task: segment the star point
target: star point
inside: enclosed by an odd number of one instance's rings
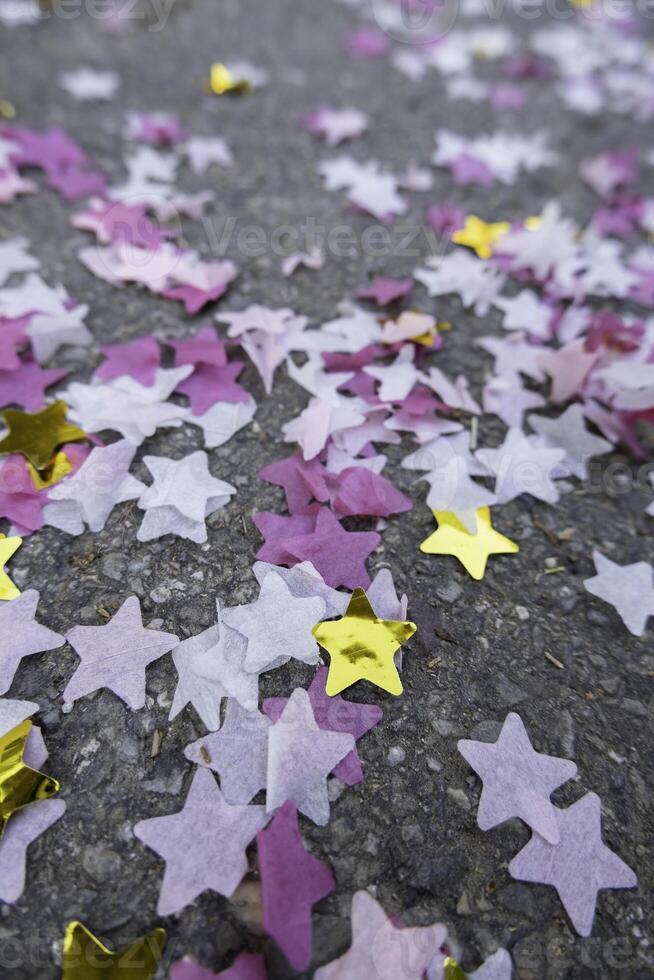
[[[22,538],[18,537],[7,537],[3,534],[0,534],[0,600],[14,600],[20,595],[20,591],[4,571],[4,566],[15,553],[22,544]]]

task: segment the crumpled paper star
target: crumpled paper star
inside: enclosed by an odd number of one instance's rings
[[[352,734],[321,730],[315,719],[308,693],[299,687],[292,694],[280,718],[269,730],[269,742],[267,784],[267,812],[272,812],[289,800],[303,813],[317,825],[326,825],[329,819],[329,802],[326,779],[338,763],[355,748],[355,740]]]
[[[514,817],[518,817],[552,844],[559,843],[559,833],[555,808],[549,799],[554,790],[576,775],[577,768],[574,762],[536,752],[532,747],[520,715],[512,712],[506,718],[497,741],[493,743],[460,739],[457,745],[459,751],[484,782],[478,810],[478,825],[483,830],[488,830]]]
[[[508,431],[502,446],[494,449],[481,449],[477,451],[477,459],[496,477],[495,492],[499,504],[504,504],[525,493],[548,503],[554,503],[560,498],[552,478],[552,473],[565,457],[566,453],[563,448],[544,448],[536,446],[533,437],[529,438],[519,428],[513,428]]]
[[[323,666],[317,670],[308,690],[309,697],[316,721],[322,730],[346,732],[354,736],[357,741],[382,720],[383,713],[379,706],[345,701],[340,695],[328,696],[325,688],[329,670]],[[337,764],[332,773],[347,785],[354,785],[363,781],[363,771],[356,747]],[[263,704],[263,711],[275,722],[280,718],[287,703],[287,698],[267,698]]]
[[[258,858],[261,879],[264,931],[274,938],[295,970],[303,971],[309,967],[312,957],[312,937],[311,908],[335,889],[334,878],[327,865],[306,850],[299,831],[297,810],[291,801],[287,801],[277,812],[270,825],[257,835]]]
[[[339,693],[359,680],[365,679],[394,695],[402,694],[403,688],[394,661],[395,652],[417,631],[414,623],[378,619],[363,589],[358,588],[354,591],[345,615],[342,619],[319,624],[312,630],[317,640],[330,654],[330,666],[325,692],[331,696]]]
[[[247,639],[222,621],[220,605],[217,600],[217,624],[183,641],[173,652],[172,656],[179,678],[169,716],[170,720],[174,719],[187,704],[192,704],[206,727],[212,732],[220,728],[220,704],[223,697],[235,698],[247,711],[256,711],[258,702],[258,675],[246,671],[244,667]]]
[[[312,635],[312,629],[325,614],[325,604],[322,598],[296,598],[280,575],[270,574],[264,578],[258,599],[251,603],[225,609],[223,613],[223,622],[246,637],[248,642],[244,668],[255,673],[263,672],[282,654],[309,664],[316,664],[318,660],[318,648]]]
[[[40,594],[35,590],[28,590],[10,602],[0,605],[0,694],[6,693],[12,684],[15,673],[23,657],[54,649],[63,645],[66,638],[34,621]]]
[[[78,427],[66,422],[67,405],[62,401],[58,401],[33,414],[9,409],[5,411],[3,417],[10,431],[0,442],[0,454],[17,452],[21,454],[38,470],[46,470],[50,464],[58,447],[67,442],[73,442],[86,439],[86,433]]]
[[[477,532],[472,534],[449,512],[434,511],[434,516],[440,527],[420,544],[420,550],[428,554],[449,555],[456,557],[471,576],[478,580],[483,578],[489,556],[495,554],[510,554],[519,551],[519,546],[493,529],[491,522],[490,509],[482,506],[477,513]]]
[[[247,804],[266,786],[268,757],[268,734],[272,721],[258,710],[247,711],[234,699],[228,699],[223,725],[219,730],[201,738],[187,746],[184,754],[192,763],[209,768],[220,776],[221,791],[229,804]]]
[[[584,408],[578,402],[569,407],[555,419],[537,415],[529,415],[528,420],[530,426],[544,441],[546,446],[563,448],[566,454],[561,464],[566,473],[585,480],[588,476],[587,467],[588,460],[597,455],[601,455],[612,451],[613,447],[610,442],[589,432],[585,424]]]
[[[584,580],[584,586],[587,591],[614,606],[629,631],[636,636],[643,636],[649,616],[654,615],[654,571],[651,565],[644,561],[623,565],[616,564],[594,548],[593,557],[597,573],[594,577]]]
[[[510,229],[510,224],[506,222],[487,223],[473,214],[466,215],[464,227],[453,232],[450,239],[456,244],[466,246],[473,250],[479,258],[484,259],[490,258],[503,237]]]
[[[138,506],[146,512],[137,534],[138,541],[148,541],[170,533],[201,543],[207,541],[206,517],[227,504],[236,490],[233,486],[212,476],[209,471],[207,453],[199,450],[180,460],[174,460],[167,457],[144,456],[143,461],[154,478],[153,484],[145,489],[138,502]]]
[[[19,537],[8,537],[0,533],[0,600],[14,600],[20,595],[20,591],[14,584],[4,570],[5,565],[22,544],[22,539]]]
[[[366,891],[360,890],[354,894],[352,901],[352,942],[348,951],[341,957],[316,971],[314,980],[359,980],[378,977],[387,980],[418,980],[425,972],[445,941],[447,935],[445,927],[439,924],[423,927],[403,928],[394,924],[381,907]]]
[[[68,924],[64,938],[62,954],[62,980],[119,980],[124,977],[133,980],[152,980],[163,953],[166,939],[165,930],[158,928],[136,940],[127,947],[112,952],[78,920]]]
[[[116,504],[136,499],[148,488],[128,472],[136,452],[136,446],[124,439],[105,447],[95,447],[76,473],[59,483],[49,491],[47,503],[43,511],[44,522],[74,535],[83,534],[85,522],[93,533],[102,530]]]
[[[186,957],[171,964],[169,974],[170,980],[267,980],[267,973],[264,958],[261,954],[242,952],[236,958],[230,967],[217,973],[199,965],[193,958]]]
[[[134,711],[145,706],[145,670],[148,665],[173,649],[180,642],[174,634],[143,628],[139,598],[130,595],[107,624],[100,626],[75,626],[65,637],[77,654],[81,661],[63,693],[64,702],[69,704],[86,695],[102,688],[109,688]]]
[[[558,843],[552,844],[535,832],[529,842],[509,864],[509,873],[518,880],[547,884],[555,887],[576,931],[583,936],[591,935],[598,892],[604,888],[634,888],[639,882],[631,868],[603,843],[601,833],[601,800],[595,793],[588,793],[567,809],[554,808],[559,835]]]
[[[158,915],[170,915],[182,910],[207,889],[230,898],[239,885],[248,868],[245,850],[258,831],[265,826],[269,819],[263,806],[247,805],[231,805],[227,803],[213,775],[208,769],[200,768],[195,772],[183,809],[175,814],[143,820],[134,825],[134,835],[164,859],[166,866],[157,908]]]

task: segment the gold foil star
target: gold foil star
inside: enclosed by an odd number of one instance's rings
[[[63,961],[62,980],[119,980],[124,977],[130,980],[151,980],[161,959],[166,939],[166,931],[158,927],[125,948],[112,952],[106,947],[79,921],[72,921],[67,925],[63,946]]]
[[[26,720],[0,738],[0,838],[13,813],[38,800],[46,799],[57,793],[60,787],[56,780],[27,766],[23,761],[24,750],[32,725],[32,721]]]
[[[2,414],[10,433],[0,443],[0,453],[20,453],[39,471],[49,470],[58,447],[65,443],[86,439],[86,434],[79,428],[66,422],[67,405],[62,401],[58,401],[33,414],[16,410],[8,409]]]
[[[452,234],[451,238],[454,243],[466,246],[474,250],[479,257],[483,259],[489,258],[493,253],[494,247],[510,229],[510,224],[506,222],[487,223],[474,215],[466,215],[465,220],[465,226]]]
[[[454,958],[448,955],[443,962],[443,980],[466,980],[466,975],[460,966]]]
[[[478,580],[483,579],[488,557],[493,554],[506,554],[518,552],[519,546],[492,528],[489,506],[476,510],[477,534],[471,534],[453,513],[445,511],[432,511],[439,526],[420,546],[421,551],[429,554],[448,555],[456,557],[472,577]]]
[[[18,537],[7,537],[3,534],[0,534],[0,600],[11,600],[20,595],[20,591],[14,584],[9,577],[4,571],[4,566],[22,544],[22,538]]]
[[[59,451],[55,456],[51,466],[47,471],[39,472],[31,463],[27,463],[27,467],[33,482],[34,488],[40,491],[54,485],[57,483],[72,471],[73,466],[69,459],[63,451]]]
[[[216,95],[231,94],[243,94],[250,91],[251,87],[247,80],[236,78],[226,65],[222,63],[214,63],[211,67],[209,86],[211,92]]]
[[[4,99],[0,99],[0,117],[7,119],[11,119],[15,117],[16,113],[15,108],[11,102]]]
[[[400,695],[403,689],[394,661],[394,653],[416,632],[416,624],[409,622],[384,620],[377,618],[364,590],[358,587],[353,593],[345,614],[340,620],[316,624],[312,631],[315,638],[330,654],[330,664],[326,687],[327,695],[334,696],[359,680],[365,679],[391,694]]]

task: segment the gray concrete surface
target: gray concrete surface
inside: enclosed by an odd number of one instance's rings
[[[471,970],[499,944],[509,947],[521,979],[652,976],[652,816],[649,808],[652,766],[652,630],[641,640],[631,637],[611,609],[583,592],[594,545],[623,563],[651,556],[651,520],[642,513],[652,493],[611,476],[613,463],[632,473],[630,459],[615,454],[552,508],[524,497],[498,510],[495,524],[521,545],[518,557],[493,559],[483,583],[471,581],[453,560],[422,556],[417,547],[433,526],[422,490],[395,466],[388,474],[416,498],[415,509],[391,521],[369,567],[390,566],[419,629],[405,656],[405,696],[397,700],[360,685],[349,696],[382,704],[386,720],[360,743],[366,782],[340,795],[327,828],[303,824],[305,840],[332,865],[338,888],[315,912],[315,966],[330,960],[349,945],[349,903],[354,890],[374,885],[382,905],[414,924],[443,920]],[[238,165],[194,179],[186,170],[179,182],[187,190],[210,187],[218,193],[212,221],[273,228],[312,217],[327,227],[346,221],[361,234],[372,219],[347,212],[342,194],[324,192],[314,166],[329,151],[297,125],[301,114],[324,104],[352,104],[371,113],[371,130],[347,149],[359,159],[378,158],[399,171],[412,161],[427,163],[438,125],[472,133],[488,124],[488,110],[476,104],[448,102],[436,73],[414,85],[379,62],[354,62],[343,52],[343,34],[357,23],[354,13],[336,3],[176,1],[164,30],[150,33],[143,24],[124,36],[109,36],[87,15],[0,34],[0,95],[15,102],[19,122],[31,127],[62,126],[86,148],[94,164],[120,177],[121,131],[127,109],[175,111],[190,133],[225,136]],[[181,749],[203,731],[192,711],[166,722],[176,676],[169,657],[149,668],[147,709],[132,714],[108,691],[89,696],[64,715],[60,694],[77,662],[69,647],[31,659],[20,669],[10,695],[37,700],[50,755],[48,770],[61,780],[68,814],[31,849],[26,892],[16,906],[0,908],[0,975],[8,980],[58,977],[57,950],[67,920],[80,917],[96,932],[119,944],[153,926],[162,866],[130,833],[137,819],[179,810],[192,774]],[[112,611],[132,592],[142,599],[145,619],[186,637],[211,623],[216,595],[230,605],[253,598],[257,587],[250,570],[260,539],[250,517],[256,509],[283,510],[283,494],[255,477],[260,466],[285,454],[280,426],[302,407],[304,394],[280,372],[273,396],[267,399],[250,366],[243,381],[260,403],[257,424],[211,455],[212,472],[239,487],[234,503],[211,519],[205,548],[172,538],[145,544],[135,542],[136,517],[129,505],[117,508],[103,533],[72,539],[48,527],[27,541],[11,565],[18,584],[42,590],[42,621],[62,632],[76,623],[100,624],[100,608]],[[481,786],[456,751],[457,736],[492,736],[509,709],[519,710],[539,750],[574,758],[580,775],[554,796],[565,805],[591,789],[602,797],[606,840],[640,874],[640,889],[602,895],[592,938],[574,935],[553,889],[511,881],[506,865],[529,835],[519,823],[482,834],[474,819]],[[519,117],[526,130],[547,127],[562,164],[505,187],[457,189],[442,170],[430,194],[413,194],[407,223],[421,225],[425,204],[449,198],[490,219],[532,215],[554,194],[577,219],[587,221],[595,202],[576,177],[578,160],[610,146],[648,143],[647,128],[613,115],[590,122],[563,111],[546,85],[530,85],[530,110]],[[90,303],[89,325],[99,342],[126,340],[142,334],[183,337],[211,317],[186,318],[177,307],[130,288],[119,292],[85,272],[74,253],[89,237],[68,227],[72,208],[47,189],[0,211],[0,235],[27,234],[50,282],[61,281],[78,300]],[[336,303],[366,281],[369,271],[402,276],[418,265],[415,256],[329,258],[323,271],[282,279],[277,255],[243,258],[233,238],[226,252],[243,270],[222,307],[287,304],[318,322],[334,315]],[[213,969],[225,968],[240,949],[265,950],[273,979],[294,974],[259,928],[255,868],[232,902],[208,894],[165,924],[169,934],[168,959],[191,953]],[[478,389],[490,360],[472,344],[475,336],[500,330],[495,312],[480,321],[447,299],[438,303],[438,315],[456,324],[437,363],[448,372],[465,371]],[[270,70],[271,84],[245,100],[213,100],[201,91],[211,61],[243,57]],[[56,87],[57,73],[80,64],[114,68],[123,84],[110,107],[77,104]],[[162,431],[144,444],[144,452],[180,456],[199,446],[199,429]],[[281,695],[310,680],[310,669],[292,664],[263,678],[262,695]],[[57,360],[86,380],[98,357],[63,352]],[[207,228],[188,222],[188,241],[209,255]],[[484,418],[479,440],[500,441],[502,428]],[[405,750],[405,762],[391,767],[387,753],[396,745]],[[434,304],[418,289],[415,305],[431,311]],[[151,758],[154,731],[162,733],[161,752]]]

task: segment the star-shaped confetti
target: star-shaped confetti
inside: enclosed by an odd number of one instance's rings
[[[62,980],[120,980],[125,977],[134,980],[152,980],[163,954],[166,938],[165,930],[158,928],[134,941],[128,946],[112,952],[79,921],[72,921],[67,926],[64,938],[62,956]]]
[[[489,556],[495,554],[512,554],[519,550],[518,545],[494,530],[491,523],[490,508],[482,507],[477,512],[477,531],[472,535],[461,522],[449,512],[434,511],[434,516],[439,526],[420,546],[420,550],[428,554],[449,555],[456,557],[471,576],[478,580],[483,578]]]
[[[629,631],[636,636],[642,636],[645,631],[648,618],[654,614],[654,570],[649,563],[642,561],[627,565],[620,565],[607,558],[595,548],[593,554],[597,575],[583,581],[587,591],[614,606]]]
[[[295,970],[302,971],[309,967],[312,959],[311,908],[335,889],[334,879],[327,865],[306,851],[299,830],[297,809],[288,800],[277,812],[271,824],[257,835],[258,857],[261,880],[264,930],[274,938]]]
[[[576,931],[583,936],[590,936],[592,929],[598,893],[603,888],[634,888],[638,883],[636,875],[628,865],[603,843],[601,832],[601,800],[595,793],[588,793],[567,809],[554,808],[558,832],[557,842],[551,843],[537,833],[533,834],[529,842],[509,864],[509,873],[518,880],[547,884],[555,887]]]
[[[313,980],[359,980],[363,978],[386,977],[396,980],[417,980],[424,975],[445,941],[447,935],[445,927],[439,924],[429,926],[404,928],[387,916],[381,906],[364,890],[355,893],[352,900],[352,942],[348,951],[341,957],[316,971]]]
[[[63,345],[74,345],[82,347],[92,346],[93,336],[83,321],[90,308],[83,304],[57,315],[47,314],[36,314],[31,320],[27,328],[27,333],[31,343],[33,354],[37,362],[42,365],[48,362]]]
[[[28,590],[12,601],[0,605],[0,694],[6,693],[11,685],[16,671],[23,657],[54,649],[63,645],[65,638],[35,621],[35,616],[40,594],[34,590]]]
[[[292,595],[289,588],[279,575],[269,573],[263,581],[258,598],[255,602],[223,610],[223,622],[246,637],[248,642],[244,669],[259,674],[282,654],[310,664],[316,664],[318,659],[318,649],[311,632],[316,623],[325,615],[325,602],[319,598],[298,598]]]
[[[170,533],[201,543],[207,540],[206,517],[227,504],[236,490],[232,485],[213,477],[209,471],[207,453],[199,450],[180,460],[175,460],[165,457],[144,456],[143,461],[154,478],[153,484],[145,490],[139,499],[138,506],[146,512],[137,534],[138,541],[148,541]]]
[[[402,694],[403,688],[394,661],[395,652],[416,632],[415,623],[378,619],[363,589],[358,588],[353,594],[343,619],[318,624],[313,631],[317,640],[330,654],[329,674],[326,685],[326,693],[331,696],[339,693],[359,680],[367,680],[394,695]]]
[[[37,801],[48,799],[59,791],[60,785],[55,779],[40,772],[28,765],[24,758],[28,739],[32,729],[32,721],[25,720],[0,737],[0,840],[13,815]]]
[[[86,522],[93,533],[103,529],[115,505],[140,497],[147,489],[143,483],[128,473],[136,452],[136,446],[125,440],[121,440],[106,447],[95,447],[76,473],[51,489],[43,513],[44,522],[75,535],[82,534]]]
[[[527,419],[532,429],[543,438],[546,446],[564,449],[566,454],[561,464],[569,474],[585,480],[588,475],[588,461],[597,455],[602,455],[613,450],[612,443],[590,432],[586,427],[583,407],[578,402],[567,408],[561,415],[554,419],[531,414]]]
[[[14,600],[20,595],[20,591],[11,580],[4,570],[5,565],[23,543],[21,537],[8,537],[0,533],[0,600]]]
[[[45,390],[66,376],[66,370],[44,370],[35,362],[24,358],[19,363],[16,369],[7,371],[0,370],[0,405],[19,405],[30,411],[38,411],[43,405],[45,401]]]
[[[183,810],[175,814],[142,820],[133,827],[135,836],[164,859],[166,866],[157,909],[159,915],[169,915],[181,911],[207,889],[230,898],[247,872],[248,865],[245,850],[258,831],[265,826],[269,819],[263,806],[247,805],[231,805],[227,803],[213,775],[208,769],[200,768],[195,772]]]
[[[108,624],[101,626],[76,626],[65,636],[81,661],[63,693],[64,701],[69,704],[86,695],[102,688],[109,688],[134,711],[145,706],[145,670],[148,665],[173,649],[180,641],[173,634],[143,628],[139,599],[131,595],[121,606]]]
[[[559,838],[555,810],[549,799],[553,791],[576,774],[577,768],[574,762],[536,752],[532,747],[522,719],[515,713],[510,713],[505,720],[499,737],[495,743],[466,740],[458,741],[458,750],[484,782],[478,810],[478,824],[482,830],[488,830],[514,817],[519,817],[551,843],[557,843]]]
[[[308,694],[303,688],[297,688],[291,696],[280,718],[269,730],[269,745],[267,783],[267,810],[271,813],[290,799],[301,812],[318,825],[325,825],[329,819],[329,801],[327,789],[327,777],[341,760],[355,748],[355,740],[351,734],[321,730],[316,721]]]
[[[65,801],[56,799],[39,799],[14,814],[7,825],[0,841],[0,902],[15,903],[25,891],[27,852],[31,844],[58,820],[62,817],[66,809]]]
[[[10,431],[0,442],[0,453],[21,453],[38,470],[47,470],[58,448],[65,443],[78,441],[86,439],[86,433],[79,428],[66,422],[67,406],[63,401],[58,401],[38,412],[31,414],[15,410],[5,410],[3,417]]]
[[[481,449],[477,451],[477,459],[496,476],[495,493],[500,504],[506,503],[525,493],[548,503],[556,502],[559,496],[551,475],[552,471],[562,462],[566,454],[563,448],[544,448],[538,446],[517,427],[509,430],[501,447],[494,449]]]
[[[463,245],[470,248],[482,259],[490,258],[498,244],[510,229],[510,224],[506,222],[487,223],[475,215],[466,215],[464,227],[453,232],[451,239],[455,244]]]
[[[248,804],[260,790],[266,788],[268,752],[268,732],[272,721],[258,711],[247,711],[234,699],[228,699],[223,725],[219,730],[192,743],[185,750],[185,757],[195,764],[208,767],[220,776],[221,789],[227,802],[231,804]]]

